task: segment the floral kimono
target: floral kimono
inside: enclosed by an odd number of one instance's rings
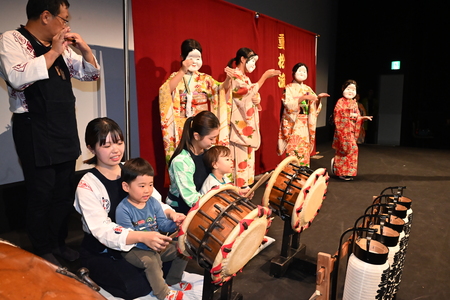
[[[252,84],[249,78],[236,67],[234,76],[232,78],[230,91],[232,99],[232,106],[230,128],[230,148],[234,162],[234,181],[236,186],[241,187],[248,186],[254,182],[255,162],[255,151],[259,148],[261,141],[259,127],[259,112],[261,109],[260,105],[254,105],[252,99],[260,99],[258,83]]]
[[[336,151],[334,159],[334,174],[337,176],[357,176],[358,152],[357,140],[361,128],[362,122],[359,111],[357,101],[353,99],[340,98],[336,104],[334,111],[335,132],[332,146]]]
[[[314,91],[307,85],[295,82],[287,85],[284,92],[283,99],[284,109],[281,119],[278,137],[278,155],[281,155],[285,152],[287,156],[291,156],[295,155],[299,159],[300,165],[310,166],[310,154],[314,148],[317,117],[322,107],[321,102],[318,106],[314,104],[309,104],[307,100],[303,101],[299,106],[298,98],[309,93],[315,95]]]
[[[174,92],[170,94],[169,81],[177,74],[175,71],[159,89],[159,102],[161,121],[161,125],[166,162],[168,162],[178,145],[181,138],[184,124],[186,120],[189,116],[194,116],[201,111],[208,110],[214,113],[218,118],[220,122],[220,131],[218,139],[218,144],[227,146],[229,135],[229,121],[231,109],[231,100],[227,101],[221,84],[215,80],[209,75],[195,71],[191,78],[196,83],[195,90],[189,92],[189,83],[183,80],[179,82]]]

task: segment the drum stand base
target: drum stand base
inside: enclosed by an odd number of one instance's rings
[[[241,294],[232,291],[232,286],[233,278],[224,283],[223,283],[221,287],[212,283],[211,280],[211,274],[206,268],[204,272],[203,292],[202,296],[202,300],[242,300],[243,296]],[[217,292],[220,288],[220,294]]]
[[[270,271],[270,275],[278,278],[283,276],[287,270],[289,266],[294,260],[294,259],[304,257],[306,253],[306,245],[302,244],[299,248],[295,249],[292,248],[288,250],[288,255],[286,256],[278,255],[280,256],[275,257],[271,260]]]
[[[300,243],[300,234],[292,230],[290,218],[286,218],[284,223],[284,227],[282,243],[281,254],[271,260],[270,271],[270,275],[278,278],[283,276],[287,270],[289,266],[295,259],[302,258],[302,262],[308,263],[304,265],[304,269],[310,269],[310,263],[306,261],[306,245]],[[312,273],[316,272],[315,271],[315,266],[311,267],[314,269]]]

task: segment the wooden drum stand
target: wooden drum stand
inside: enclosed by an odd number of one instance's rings
[[[327,187],[329,179],[328,174],[324,168],[320,168],[315,171],[303,166],[299,166],[299,162],[297,158],[293,156],[289,156],[281,162],[273,172],[265,190],[262,201],[262,205],[266,207],[270,205],[277,215],[281,217],[284,222],[284,226],[281,251],[280,255],[271,260],[270,275],[276,277],[282,277],[295,258],[305,257],[306,247],[304,244],[300,244],[300,233],[305,229],[309,227],[320,210],[322,203],[326,196]]]

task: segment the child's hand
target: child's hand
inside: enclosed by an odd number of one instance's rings
[[[254,195],[254,192],[253,192],[249,195],[247,196],[245,195],[249,192],[250,188],[248,187],[244,188],[240,188],[239,191],[240,196],[250,198],[248,199],[252,199]]]
[[[183,222],[186,217],[185,215],[181,213],[177,213],[177,212],[171,209],[166,209],[165,211],[166,217],[176,223],[177,226],[180,226],[182,222]]]
[[[152,249],[159,252],[166,248],[170,241],[173,239],[169,237],[161,234],[159,232],[153,231],[149,231],[151,232],[142,232],[144,233],[144,237],[142,241],[145,244]]]
[[[181,213],[174,212],[172,215],[172,221],[178,226],[180,226],[185,219],[186,217],[187,216]]]

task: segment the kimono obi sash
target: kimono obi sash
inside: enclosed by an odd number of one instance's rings
[[[191,94],[184,93],[180,94],[180,117],[187,117],[194,116],[200,112],[205,110],[210,111],[210,105],[209,100],[206,93],[202,92],[202,93],[194,92]]]

